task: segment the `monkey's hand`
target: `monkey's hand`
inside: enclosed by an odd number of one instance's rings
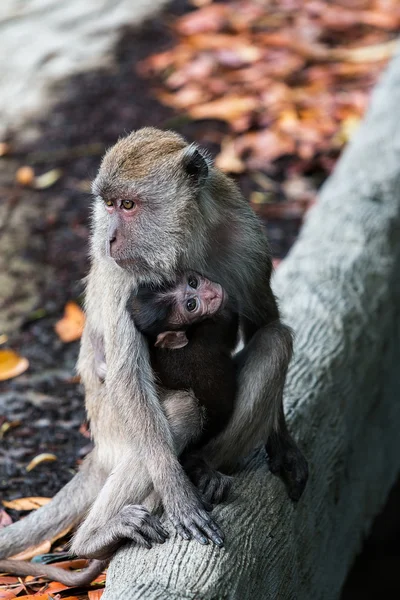
[[[139,545],[149,549],[151,548],[153,543],[164,543],[169,533],[163,528],[158,518],[150,513],[143,505],[127,505],[105,525],[94,532],[90,536],[86,537],[84,524],[77,532],[72,544],[72,551],[77,555],[89,558],[96,558],[102,560],[110,558],[117,548],[125,541],[130,540]]]
[[[213,468],[200,456],[196,454],[191,454],[183,459],[183,465],[187,474],[198,490],[207,504],[216,505],[226,500],[232,485],[233,478],[218,471]]]
[[[219,527],[213,520],[204,507],[200,497],[196,490],[191,491],[189,487],[185,491],[185,502],[182,506],[181,496],[175,498],[171,496],[163,499],[164,509],[168,517],[181,537],[186,540],[194,539],[204,545],[210,540],[219,547],[223,547],[223,534]]]

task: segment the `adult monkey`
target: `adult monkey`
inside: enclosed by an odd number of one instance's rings
[[[132,325],[125,306],[133,285],[159,283],[180,271],[195,270],[213,281],[218,281],[237,302],[245,346],[238,358],[240,373],[237,407],[227,429],[203,449],[202,456],[215,467],[229,468],[261,442],[266,443],[271,471],[285,478],[290,497],[296,500],[301,496],[308,476],[307,463],[287,430],[283,411],[282,396],[286,373],[293,349],[290,330],[280,322],[278,307],[270,287],[271,259],[269,248],[260,223],[233,183],[210,163],[198,149],[173,132],[144,128],[119,141],[105,156],[93,186],[95,196],[91,250],[91,268],[87,283],[86,311],[87,317],[78,366],[86,392],[86,401],[95,447],[78,474],[49,504],[24,520],[3,530],[0,536],[0,556],[7,556],[60,531],[67,525],[81,520],[86,510],[93,505],[73,540],[72,549],[79,555],[102,559],[108,557],[123,539],[162,541],[163,533],[155,518],[131,503],[144,501],[150,509],[156,500],[153,490],[160,495],[166,514],[184,538],[194,537],[204,543],[208,538],[220,545],[220,531],[203,508],[201,499],[182,468],[177,457],[189,439],[190,418],[175,422],[185,405],[190,415],[192,398],[182,399],[182,394],[170,397],[163,408],[157,395],[145,341]],[[107,372],[104,384],[97,377],[92,339],[104,338]],[[213,473],[206,469],[200,486],[204,489]]]

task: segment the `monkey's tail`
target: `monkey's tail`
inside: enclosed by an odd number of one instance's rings
[[[79,472],[55,496],[50,503],[29,514],[26,518],[0,530],[0,559],[12,556],[30,547],[38,544],[46,540],[51,540],[65,529],[76,524],[81,520],[95,498],[102,483],[101,478],[92,464],[89,455]]]
[[[108,564],[108,560],[98,560],[94,559],[89,563],[88,567],[79,571],[69,571],[56,566],[35,564],[18,560],[0,560],[0,572],[9,573],[25,576],[30,575],[37,577],[43,577],[57,581],[67,586],[74,587],[82,586],[90,584],[105,568]]]

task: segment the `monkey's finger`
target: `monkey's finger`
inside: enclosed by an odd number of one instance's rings
[[[207,512],[211,512],[213,508],[213,506],[208,497],[202,495],[201,497],[201,501],[204,508]]]
[[[150,549],[152,548],[152,544],[150,542],[144,535],[137,531],[137,529],[133,528],[126,527],[125,529],[124,527],[123,537],[125,537],[140,546]]]
[[[204,534],[200,527],[195,524],[196,523],[191,523],[186,526],[190,533],[193,538],[198,542],[203,545],[207,545],[208,543],[208,539]]]
[[[223,534],[217,524],[210,519],[204,519],[200,517],[195,520],[196,525],[208,538],[208,539],[221,548],[223,545]]]
[[[163,534],[156,530],[152,525],[148,525],[147,523],[143,523],[141,527],[141,529],[140,533],[146,537],[150,542],[163,543],[164,543],[168,535]]]
[[[185,540],[191,540],[192,538],[191,534],[189,532],[180,522],[176,521],[172,521],[175,528],[178,534]]]

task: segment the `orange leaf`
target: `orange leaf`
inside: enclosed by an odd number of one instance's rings
[[[244,97],[234,95],[230,96],[227,96],[205,104],[193,107],[189,110],[189,114],[195,119],[218,119],[229,122],[233,122],[245,114],[247,114],[255,110],[258,106],[259,102],[254,96],[244,96]]]
[[[88,592],[88,596],[89,600],[99,600],[103,594],[104,593],[104,589],[99,589],[101,590],[92,590]]]
[[[85,316],[83,311],[76,303],[71,301],[66,304],[64,312],[64,317],[56,323],[55,330],[60,339],[65,343],[74,341],[80,339],[82,334],[85,321]]]
[[[51,548],[51,543],[48,539],[40,544],[29,548],[13,556],[9,557],[9,558],[17,560],[29,560],[36,556],[41,554],[45,554],[49,552]]]
[[[16,596],[14,592],[10,590],[0,590],[0,600],[7,600],[16,598]]]
[[[33,168],[29,166],[22,166],[17,170],[15,178],[16,178],[17,183],[24,186],[28,186],[32,184],[34,180],[35,176],[35,174]]]
[[[68,586],[56,581],[52,581],[54,582],[49,583],[46,588],[46,592],[47,592],[51,594],[55,594],[65,590],[69,589]]]
[[[46,593],[34,593],[36,594],[31,594],[24,596],[23,595],[24,600],[49,600],[49,595]],[[0,597],[1,599],[1,595]]]
[[[26,469],[28,472],[34,469],[35,467],[44,462],[50,462],[57,461],[57,459],[56,455],[49,453],[43,453],[34,457],[26,467]]]
[[[10,585],[17,584],[19,580],[19,578],[18,577],[8,576],[0,576],[0,586],[5,585]]]
[[[31,510],[36,509],[47,504],[52,499],[47,497],[26,497],[8,501],[3,501],[2,504],[7,508],[16,510],[20,511]]]
[[[13,378],[18,376],[27,370],[29,366],[29,362],[26,358],[22,357],[14,351],[4,349],[0,351],[0,381],[2,381]]]

